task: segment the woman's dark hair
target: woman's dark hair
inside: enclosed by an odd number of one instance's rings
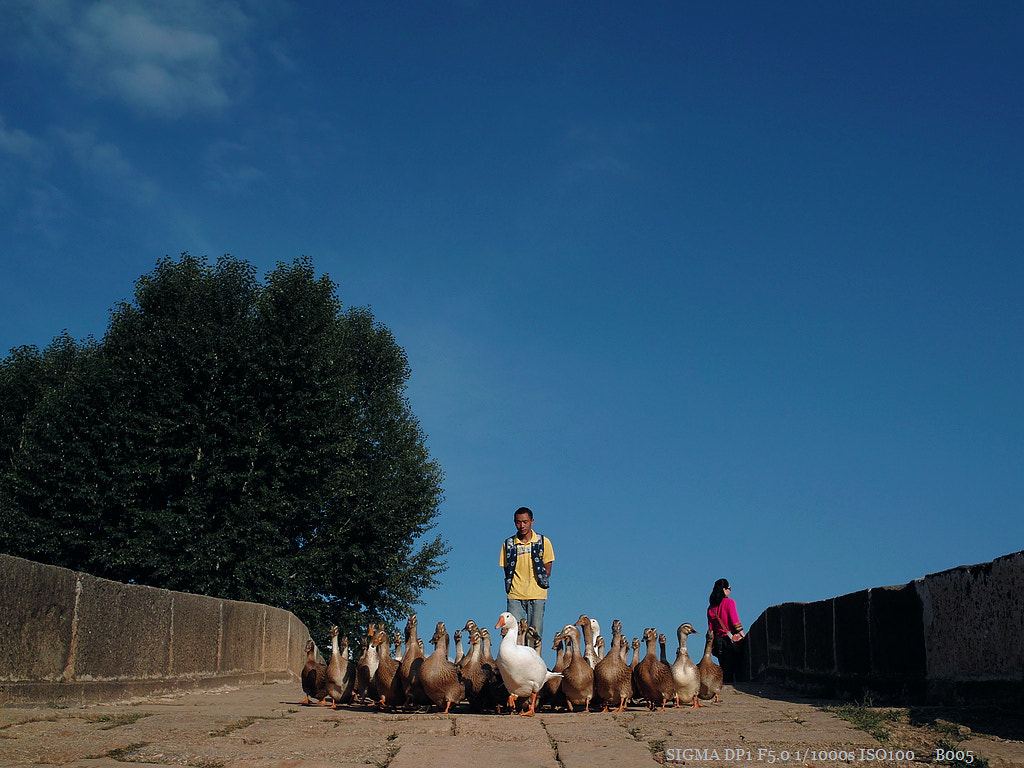
[[[712,592],[709,598],[709,605],[712,607],[717,607],[725,597],[725,590],[730,587],[728,580],[724,578],[721,578],[716,581]]]

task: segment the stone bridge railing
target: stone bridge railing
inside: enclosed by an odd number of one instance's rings
[[[768,608],[750,627],[748,642],[748,678],[787,683],[828,696],[927,703],[998,702],[1024,708],[1024,552],[1017,552],[983,564],[959,567],[920,578],[902,586],[877,587],[813,603],[786,603]]]
[[[0,706],[27,703],[67,704],[88,701],[123,699],[179,690],[297,679],[306,658],[304,648],[309,630],[291,612],[263,605],[219,599],[109,581],[81,573],[0,554]]]

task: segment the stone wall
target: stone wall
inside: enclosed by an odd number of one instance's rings
[[[67,704],[128,698],[180,690],[298,679],[306,657],[304,648],[310,633],[291,612],[263,605],[219,599],[109,581],[81,573],[0,554],[0,706],[33,703]]]
[[[747,679],[784,682],[825,696],[923,703],[997,702],[1024,708],[1024,559],[1022,551],[983,564],[963,566],[920,578],[905,585],[874,588],[813,603],[787,603],[768,608],[751,626],[747,641]]]

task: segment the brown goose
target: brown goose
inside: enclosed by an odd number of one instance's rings
[[[461,672],[466,698],[474,711],[479,711],[491,703],[491,690],[494,680],[494,665],[484,662],[483,655],[482,637],[479,629],[474,629],[469,634],[469,649],[462,661]]]
[[[399,661],[393,658],[390,653],[387,633],[382,630],[377,635],[373,642],[377,650],[379,661],[374,679],[374,685],[377,692],[377,704],[381,709],[390,708],[397,708],[405,702],[405,696],[399,672]]]
[[[465,654],[462,643],[462,630],[456,629],[453,635],[455,646],[455,654],[454,663],[459,666]]]
[[[494,705],[498,713],[501,714],[501,708],[508,698],[508,691],[504,684],[501,673],[496,660],[492,654],[492,647],[490,635],[488,628],[484,627],[479,629],[481,635],[482,655],[482,663],[490,667],[494,673],[494,678],[490,687],[489,698]]]
[[[688,703],[693,707],[699,707],[698,694],[700,683],[700,675],[698,669],[689,656],[686,641],[687,635],[697,633],[690,623],[686,622],[677,629],[677,636],[679,644],[675,660],[671,667],[678,703],[683,704]]]
[[[492,668],[497,669],[496,665],[496,661],[492,654],[492,648],[489,630],[485,627],[480,629],[482,649],[482,657],[483,663],[490,664]]]
[[[354,696],[362,701],[373,701],[376,697],[377,693],[374,687],[374,675],[377,667],[379,654],[373,643],[376,634],[376,624],[369,624],[362,653],[357,663],[356,674],[356,681],[354,689]]]
[[[402,633],[395,631],[392,642],[393,648],[393,657],[396,661],[401,662],[403,658],[403,637]]]
[[[570,711],[575,711],[573,707],[578,707],[588,711],[590,702],[593,696],[594,686],[594,671],[581,653],[581,634],[575,625],[568,625],[561,630],[569,645],[570,656],[568,665],[561,671],[562,675],[561,690],[565,696],[567,705]],[[589,623],[584,627],[584,631],[589,631]]]
[[[306,645],[307,660],[301,673],[301,682],[305,697],[301,704],[308,705],[312,703],[310,699],[322,700],[326,695],[326,678],[327,666],[318,660],[316,646],[311,638]]]
[[[554,708],[565,705],[565,697],[561,690],[561,678],[552,678],[546,682],[539,698],[543,703],[549,704]],[[569,663],[570,656],[566,649],[566,643],[563,631],[559,631],[554,638],[552,649],[556,651],[556,660],[551,672],[562,672]]]
[[[659,657],[661,662],[668,665],[666,650],[667,636],[662,632],[658,637],[659,646],[660,650],[660,655]]]
[[[519,620],[518,619],[517,642],[520,645],[527,645],[527,631],[529,627],[528,621],[524,618]]]
[[[518,625],[517,644],[527,646],[539,651],[541,644],[541,639],[539,634],[535,628],[528,624],[527,619],[520,619]]]
[[[608,653],[598,664],[594,671],[594,693],[603,703],[602,712],[606,712],[611,705],[615,705],[617,713],[624,711],[628,700],[632,695],[632,671],[625,661],[625,655],[628,651],[628,643],[622,633],[614,633],[613,623],[613,641]]]
[[[417,635],[418,621],[416,615],[412,613],[408,618],[405,630],[405,652],[399,667],[403,687],[406,697],[406,706],[413,706],[429,703],[419,681],[419,672],[425,657]]]
[[[632,672],[632,676],[633,694],[631,698],[640,698],[639,690],[636,678],[636,668],[638,667],[640,660],[640,643],[639,639],[634,637],[632,640],[631,646],[633,651],[632,659],[629,665]]]
[[[338,639],[339,631],[338,626],[332,626],[330,632],[332,643],[332,655],[326,671],[326,693],[331,699],[331,708],[336,709],[339,700],[343,701],[351,697],[354,688],[356,672],[356,664],[348,658],[348,637],[342,637],[340,644]],[[321,703],[326,705],[326,698]]]
[[[433,636],[430,642],[434,644],[434,650],[423,662],[419,671],[419,681],[426,696],[444,713],[448,713],[452,704],[458,704],[466,693],[457,666],[448,659],[448,651],[449,639],[444,622],[438,622]]]
[[[613,650],[619,649],[621,653],[624,663],[628,657],[628,642],[624,643],[620,646],[617,638],[622,636],[622,629],[621,620],[615,619],[612,623],[612,638],[609,647],[610,651]]]
[[[646,654],[634,671],[634,677],[641,697],[647,699],[652,710],[660,703],[662,712],[668,699],[675,699],[675,687],[670,667],[659,660],[656,655],[657,633],[654,628],[647,628],[644,633],[644,639],[647,645]]]
[[[720,702],[719,692],[721,691],[723,683],[723,670],[712,658],[713,633],[709,630],[706,635],[706,642],[703,656],[698,665],[700,680],[698,695],[699,699]]]

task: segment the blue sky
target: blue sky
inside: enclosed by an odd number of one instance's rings
[[[995,557],[1024,548],[1024,6],[1014,2],[702,3],[383,3],[103,0],[94,2],[14,1],[0,8],[0,349],[46,344],[66,328],[73,337],[102,336],[111,309],[164,254],[236,255],[266,270],[304,254],[339,284],[345,304],[370,307],[408,352],[412,370],[408,395],[447,478],[439,530],[453,546],[443,587],[425,594],[420,623],[492,622],[505,607],[497,551],[518,505],[531,506],[557,554],[545,636],[584,611],[635,636],[651,625],[669,634],[685,619],[700,627],[712,582],[727,576],[747,625],[769,604],[820,599]]]

